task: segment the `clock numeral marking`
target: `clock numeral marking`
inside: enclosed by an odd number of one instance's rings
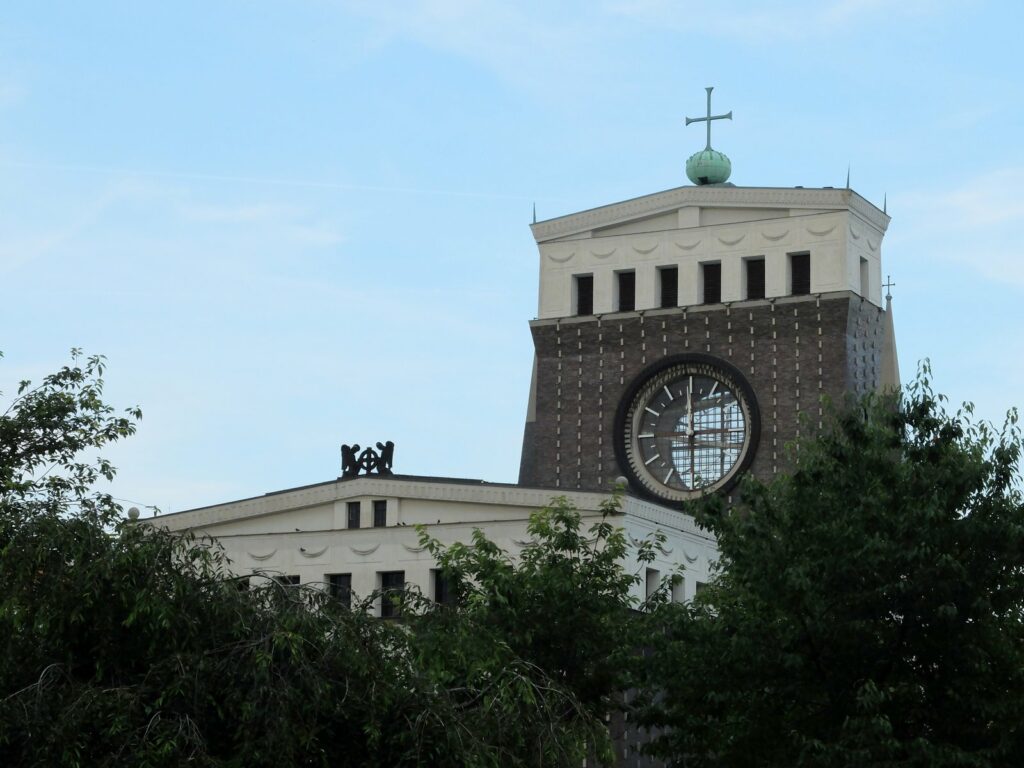
[[[663,387],[663,388],[665,392],[668,397],[670,402],[674,399],[667,385]]]
[[[640,439],[652,439],[656,436],[652,433],[644,433],[638,435],[639,440]]]
[[[653,409],[649,407],[645,407],[645,410],[657,417],[660,417],[660,412],[656,411]]]
[[[708,398],[709,397],[713,396],[718,385],[718,384],[717,380],[713,385],[711,389],[708,394]]]
[[[663,481],[664,484],[667,484],[674,473],[675,471],[675,467],[671,468],[670,469],[668,473],[665,477]]]
[[[655,460],[660,458],[660,454],[655,454],[643,463],[645,466],[649,465]]]

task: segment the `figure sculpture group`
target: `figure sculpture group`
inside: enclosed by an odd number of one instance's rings
[[[346,445],[341,445],[342,469],[342,477],[355,477],[361,472],[365,475],[375,474],[387,476],[391,474],[394,445],[393,441],[387,441],[383,444],[377,441],[376,448],[368,447],[360,451],[360,444]]]

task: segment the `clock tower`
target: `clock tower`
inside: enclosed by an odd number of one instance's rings
[[[708,491],[727,493],[747,471],[765,480],[786,469],[785,444],[823,420],[823,400],[899,385],[889,303],[882,300],[881,244],[890,217],[849,188],[739,187],[727,182],[732,168],[727,156],[710,147],[711,122],[733,114],[711,116],[709,88],[707,116],[686,121],[707,123],[708,145],[687,160],[687,174],[695,184],[532,224],[540,261],[538,316],[530,324],[536,350],[519,476],[520,485],[569,490],[606,490],[625,476],[633,493],[673,505]]]

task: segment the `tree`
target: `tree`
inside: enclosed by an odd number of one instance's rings
[[[435,674],[456,687],[476,688],[515,662],[543,672],[552,691],[564,691],[542,716],[541,723],[561,722],[570,738],[562,740],[558,757],[568,765],[579,765],[588,752],[604,762],[613,760],[605,717],[621,704],[621,694],[631,687],[636,651],[643,639],[636,611],[642,607],[630,594],[641,576],[624,568],[630,551],[624,531],[612,524],[620,509],[621,495],[615,494],[602,505],[602,518],[587,529],[579,512],[564,496],[531,516],[527,531],[533,542],[515,559],[477,530],[471,543],[455,543],[445,547],[421,530],[421,542],[429,548],[455,595],[454,605],[446,610],[428,611],[419,617],[414,645],[425,663],[436,666]],[[639,568],[652,561],[664,537],[659,534],[641,542],[633,556]],[[507,728],[507,718],[485,726],[493,734]],[[551,764],[551,756],[538,764]]]
[[[104,361],[74,353],[72,363],[34,386],[25,381],[0,420],[0,765],[277,766],[575,766],[604,733],[602,713],[621,677],[612,664],[627,616],[629,579],[611,565],[625,543],[606,519],[594,529],[595,543],[580,530],[580,514],[563,503],[536,515],[530,528],[537,541],[518,566],[483,537],[445,551],[432,544],[453,576],[462,576],[463,606],[444,611],[412,598],[401,623],[372,618],[373,595],[350,611],[318,589],[288,587],[264,578],[247,585],[233,576],[217,544],[122,520],[122,510],[109,495],[94,491],[95,481],[115,475],[107,460],[82,456],[133,433],[141,415],[136,407],[119,416],[102,400]],[[570,652],[571,621],[582,621],[589,637]]]
[[[1018,469],[1021,445],[1014,412],[1001,432],[971,421],[970,406],[949,416],[923,377],[902,396],[872,397],[839,410],[817,439],[799,443],[793,473],[770,484],[747,482],[735,508],[710,498],[695,510],[699,521],[716,534],[721,555],[716,579],[689,606],[660,608],[647,677],[653,694],[644,721],[660,730],[653,750],[683,766],[1017,766],[1024,754],[1024,725],[1019,712],[1024,695],[1024,520]]]

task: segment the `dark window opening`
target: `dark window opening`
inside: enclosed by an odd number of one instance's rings
[[[791,295],[805,295],[809,294],[811,289],[810,268],[810,257],[809,253],[804,253],[800,254],[790,254],[791,276]]]
[[[381,618],[395,618],[401,615],[401,604],[405,589],[405,578],[404,571],[381,572]]]
[[[434,599],[437,604],[448,606],[454,606],[457,602],[457,591],[453,582],[450,578],[446,576],[443,570],[438,569],[432,571],[434,586]]]
[[[746,260],[746,299],[765,299],[765,261],[762,257],[761,259],[750,259]]]
[[[707,584],[703,582],[697,581],[695,585],[695,594],[699,594],[706,588]]]
[[[387,500],[373,500],[373,523],[374,527],[385,527],[387,524]]]
[[[630,271],[617,273],[618,287],[618,311],[633,311],[635,308],[635,272]]]
[[[277,575],[272,578],[279,584],[286,586],[298,586],[300,583],[300,575]]]
[[[576,314],[581,316],[593,314],[593,275],[580,275],[575,277],[576,301]]]
[[[331,597],[337,600],[347,608],[351,608],[351,574],[332,574],[328,575],[328,592]]]
[[[347,526],[351,529],[356,529],[360,527],[361,505],[359,501],[350,501],[347,505]]]
[[[678,306],[678,267],[663,267],[658,270],[660,281],[660,307],[667,308]]]
[[[702,265],[703,289],[703,304],[715,304],[721,302],[721,263],[709,263]]]

